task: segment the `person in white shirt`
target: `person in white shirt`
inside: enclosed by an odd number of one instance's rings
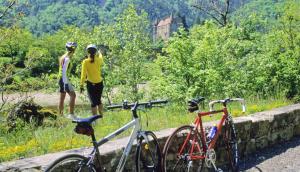
[[[59,109],[59,114],[62,115],[63,115],[64,107],[64,102],[66,95],[66,93],[68,93],[70,97],[69,109],[69,113],[68,117],[73,119],[75,118],[74,113],[74,108],[75,104],[76,94],[71,83],[70,82],[68,78],[69,70],[71,69],[70,62],[75,51],[77,47],[77,43],[73,42],[67,42],[66,44],[66,48],[67,52],[62,56],[59,59],[59,77],[58,75],[59,81],[60,92]]]

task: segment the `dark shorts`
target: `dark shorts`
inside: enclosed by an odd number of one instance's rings
[[[64,93],[69,92],[67,93],[74,91],[73,87],[70,83],[66,84],[64,84],[62,78],[60,78],[58,83],[59,85],[59,89],[60,93]]]
[[[91,107],[95,107],[101,104],[102,102],[101,103],[101,98],[103,90],[104,87],[103,82],[97,83],[92,83],[88,81],[87,82],[87,92],[91,103]]]

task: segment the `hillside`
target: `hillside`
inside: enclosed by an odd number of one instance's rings
[[[263,20],[269,24],[274,24],[275,20],[281,16],[284,11],[284,8],[285,0],[253,0],[248,3],[244,5],[236,11],[232,17],[232,20],[238,22],[250,16],[254,16],[258,19]],[[300,2],[298,1],[300,0],[295,0],[296,1]]]
[[[140,11],[145,10],[148,14],[149,20],[153,21],[156,19],[160,19],[171,14],[176,14],[180,13],[186,16],[188,24],[192,25],[200,15],[199,13],[189,5],[188,1],[182,0],[159,0],[155,1],[149,0],[142,1],[138,0],[90,0],[88,1],[82,0],[20,0],[17,8],[15,11],[24,13],[24,17],[21,23],[22,26],[28,29],[33,33],[37,35],[41,35],[44,33],[52,33],[60,29],[65,25],[74,25],[83,28],[90,28],[97,25],[114,21],[116,16],[124,11],[130,4],[134,4]],[[8,2],[4,0],[0,0],[0,5],[1,3],[4,7]],[[2,24],[8,25],[10,21],[2,21]]]
[[[130,4],[134,4],[140,12],[142,9],[148,13],[148,19],[152,22],[166,17],[172,14],[177,15],[179,14],[185,17],[188,26],[203,22],[207,17],[197,9],[191,6],[197,1],[193,0],[142,0],[91,0],[87,1],[83,0],[19,0],[14,13],[22,13],[24,17],[20,25],[36,35],[41,35],[44,33],[53,33],[66,25],[74,25],[81,28],[87,28],[89,29],[102,23],[110,23],[114,21],[116,16],[124,11]],[[231,0],[231,11],[234,11],[250,0]],[[11,21],[9,15],[4,21],[0,21],[0,24],[5,25],[9,25]],[[0,4],[3,6],[7,6],[9,0],[0,0]]]

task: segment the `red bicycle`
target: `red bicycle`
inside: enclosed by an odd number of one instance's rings
[[[239,162],[237,143],[237,135],[232,118],[227,109],[227,104],[230,102],[237,101],[241,102],[243,109],[243,113],[245,110],[245,103],[244,99],[238,98],[219,100],[213,101],[209,103],[210,108],[210,112],[200,112],[198,104],[205,99],[203,97],[195,99],[189,101],[189,106],[188,110],[191,112],[197,112],[197,117],[192,125],[185,125],[178,128],[171,134],[167,140],[163,150],[162,168],[167,172],[173,171],[180,172],[200,172],[203,168],[205,162],[206,166],[210,168],[212,167],[216,171],[224,171],[215,166],[216,158],[216,153],[214,149],[216,147],[216,143],[222,131],[222,127],[224,129],[223,136],[228,158],[230,171],[234,171],[235,172],[239,170],[238,166]],[[205,130],[202,123],[202,116],[217,114],[218,113],[223,113],[222,117],[216,126],[212,127],[208,133]],[[224,107],[220,110],[212,110],[215,103],[221,103]]]

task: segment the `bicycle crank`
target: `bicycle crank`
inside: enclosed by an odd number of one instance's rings
[[[208,149],[206,153],[205,164],[206,162],[207,167],[211,168],[211,167],[215,165],[216,159],[216,154],[214,149]]]

